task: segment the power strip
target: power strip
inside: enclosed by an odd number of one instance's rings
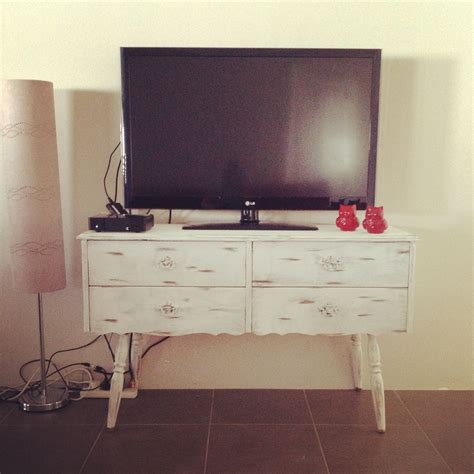
[[[110,398],[110,390],[105,390],[100,389],[96,390],[86,391],[81,391],[80,393],[83,398]],[[124,388],[122,392],[121,399],[135,399],[138,394],[138,388]]]

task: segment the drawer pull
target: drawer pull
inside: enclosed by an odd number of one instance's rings
[[[343,271],[344,270],[344,266],[342,261],[340,257],[329,255],[330,256],[323,257],[320,261],[320,263],[325,270],[333,272],[339,271]]]
[[[319,310],[320,314],[325,317],[333,317],[339,312],[339,308],[335,305],[331,303],[326,303],[326,304],[320,307]]]
[[[161,268],[166,269],[171,269],[175,267],[175,263],[172,259],[171,257],[167,256],[158,261],[158,264]]]
[[[177,309],[174,305],[170,303],[165,303],[167,304],[162,305],[159,307],[159,311],[164,315],[170,317],[174,316],[176,314],[177,310]]]

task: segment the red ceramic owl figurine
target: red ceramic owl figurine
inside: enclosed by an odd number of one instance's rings
[[[339,216],[336,220],[336,226],[344,231],[354,231],[359,226],[359,222],[356,216],[356,205],[343,205],[341,204],[339,208]]]
[[[362,224],[364,229],[365,229],[370,233],[382,233],[386,230],[388,226],[387,222],[384,218],[383,210],[383,206],[377,207],[368,205],[370,206],[367,206],[365,219],[364,219]]]

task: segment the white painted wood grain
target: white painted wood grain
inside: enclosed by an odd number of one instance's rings
[[[360,334],[353,334],[351,337],[351,355],[352,367],[354,386],[356,390],[362,390],[362,339]]]
[[[383,234],[369,234],[364,229],[360,228],[353,232],[343,232],[334,225],[318,225],[319,231],[276,231],[270,230],[266,231],[248,230],[182,230],[182,224],[156,225],[148,231],[140,233],[116,232],[103,232],[87,231],[79,235],[78,239],[92,240],[119,241],[190,241],[194,242],[201,241],[306,241],[312,241],[373,242],[386,242],[415,241],[417,237],[407,232],[391,226]]]
[[[406,307],[407,303],[407,289],[363,288],[254,288],[253,295],[253,302],[252,329],[253,333],[261,335],[274,333],[279,334],[297,333],[306,334],[344,334],[398,332],[405,332],[407,323]]]
[[[385,403],[384,390],[384,386],[381,368],[381,358],[378,343],[374,334],[368,334],[368,358],[371,371],[370,377],[372,397],[377,426],[377,428],[380,433],[384,433],[386,430]]]
[[[130,386],[133,388],[138,388],[139,377],[140,373],[142,348],[144,336],[140,333],[132,333],[132,343],[130,349],[130,365],[131,375]]]
[[[409,273],[408,294],[407,313],[408,311],[407,324],[407,332],[412,332],[413,328],[414,316],[414,272],[415,266],[416,246],[413,241],[410,245],[411,253],[410,251]]]
[[[107,426],[108,429],[114,429],[120,405],[124,381],[124,373],[126,366],[128,351],[128,334],[122,334],[119,338],[115,355],[114,366],[114,372],[112,377],[108,407]]]
[[[88,245],[88,241],[81,241],[81,261],[82,279],[83,301],[83,317],[84,331],[89,333],[90,329],[89,301],[89,270]]]
[[[406,242],[396,243],[368,243],[356,242],[352,243],[332,242],[255,242],[253,260],[253,286],[276,286],[289,287],[318,286],[341,287],[408,287],[410,244]]]
[[[90,241],[88,244],[90,285],[131,286],[218,286],[241,287],[245,286],[245,242],[180,242],[166,241],[162,242],[136,241]]]
[[[190,288],[144,287],[90,287],[90,309],[91,331],[98,333],[116,333],[135,332],[177,336],[181,335],[199,333],[219,334],[224,333],[237,335],[245,333],[245,288],[210,288],[206,287]]]
[[[252,290],[253,292],[252,283],[252,279],[253,267],[252,263],[253,259],[253,242],[246,242],[246,293],[245,330],[246,333],[250,333],[252,330]]]

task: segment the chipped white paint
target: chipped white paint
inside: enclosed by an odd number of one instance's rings
[[[259,231],[183,231],[179,225],[160,225],[145,233],[104,233],[86,232],[81,234],[84,295],[84,324],[87,331],[120,334],[111,388],[107,426],[114,428],[123,387],[123,376],[128,352],[127,333],[133,333],[131,353],[133,385],[137,387],[141,356],[141,334],[168,335],[174,336],[198,333],[239,335],[249,331],[258,334],[286,334],[291,333],[337,335],[351,335],[351,356],[355,388],[361,388],[362,372],[361,333],[369,334],[369,360],[371,368],[371,383],[378,430],[385,431],[385,415],[380,357],[375,334],[390,332],[406,332],[410,324],[415,236],[391,227],[383,234],[369,234],[361,229],[354,232],[340,232],[335,226],[323,225],[317,232]]]
[[[280,334],[296,333],[316,335],[338,333],[343,334],[366,333],[371,332],[375,334],[379,333],[405,331],[406,324],[407,289],[383,288],[357,289],[359,288],[255,288],[253,296],[253,332],[260,335],[275,333]]]
[[[119,286],[245,286],[245,243],[241,242],[230,243],[210,242],[168,242],[164,243],[145,241],[91,241],[88,245],[90,273],[90,285]]]
[[[354,382],[354,386],[356,390],[362,390],[362,340],[360,334],[353,334],[351,337],[351,355],[353,378]]]
[[[141,364],[142,345],[144,337],[141,333],[132,333],[132,341],[130,353],[131,377],[131,387],[138,389],[138,383]]]
[[[350,244],[338,242],[294,242],[290,245],[284,242],[255,242],[254,247],[254,286],[279,286],[283,287],[322,286],[347,287],[407,287],[409,262],[410,244],[406,242],[398,243],[371,243],[355,242]]]
[[[115,355],[114,368],[114,374],[111,383],[108,409],[107,424],[107,429],[114,429],[118,412],[120,406],[122,390],[123,390],[124,377],[124,373],[126,366],[128,351],[128,334],[121,334],[119,338]]]
[[[245,333],[245,288],[232,288],[186,287],[180,288],[158,287],[90,287],[90,324],[92,332],[101,333],[118,333],[137,332],[176,336],[195,333],[219,334],[224,333],[236,335]]]
[[[84,331],[89,333],[90,329],[89,320],[90,320],[89,313],[89,271],[88,264],[89,266],[88,253],[88,241],[81,241],[81,253],[82,275],[83,301],[83,317]]]
[[[78,239],[86,240],[109,241],[187,241],[196,242],[200,241],[213,242],[280,241],[291,242],[297,241],[362,242],[410,242],[416,240],[416,236],[391,226],[383,234],[369,234],[364,229],[360,228],[353,232],[342,232],[334,225],[318,225],[319,231],[286,231],[230,230],[182,230],[182,224],[162,224],[155,226],[147,232],[141,233],[99,232],[87,231],[79,235]]]
[[[369,333],[368,338],[368,357],[371,370],[370,382],[371,386],[372,396],[378,431],[382,433],[386,431],[385,408],[384,386],[381,369],[381,359],[379,347],[375,336]]]

